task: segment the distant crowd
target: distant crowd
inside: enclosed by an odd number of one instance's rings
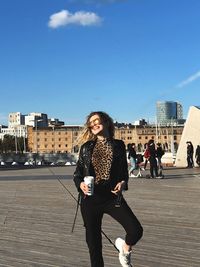
[[[193,168],[194,166],[194,162],[193,158],[194,154],[194,149],[193,145],[191,141],[188,141],[186,142],[187,146],[187,168]],[[198,144],[195,151],[195,158],[196,162],[200,168],[200,147]]]
[[[150,165],[150,174],[149,178],[162,178],[162,170],[163,168],[161,159],[165,152],[163,148],[162,147],[161,143],[157,143],[156,146],[153,139],[151,139],[145,146],[145,151],[141,154],[137,154],[135,147],[135,143],[128,144],[127,148],[128,150],[128,158],[130,163],[129,176],[131,177],[135,177],[134,172],[132,172],[140,166],[142,166],[142,169],[145,170],[147,166],[148,161]]]
[[[143,153],[137,153],[136,151],[136,147],[135,143],[130,143],[127,145],[128,155],[128,159],[130,167],[129,170],[129,176],[132,177],[136,177],[136,176],[133,171],[139,168],[143,170],[145,170],[147,166],[147,165],[149,161],[150,169],[150,174],[149,178],[163,178],[162,172],[163,168],[162,162],[162,158],[165,153],[165,151],[163,148],[161,143],[159,143],[155,144],[154,140],[152,139],[148,141],[148,142],[145,146]],[[187,168],[193,168],[194,166],[194,162],[193,158],[194,154],[194,149],[193,145],[191,141],[187,141]],[[200,168],[200,147],[198,144],[197,147],[195,151],[195,156],[196,162]]]

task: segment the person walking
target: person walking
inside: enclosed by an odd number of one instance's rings
[[[128,190],[128,169],[125,146],[123,141],[114,139],[114,124],[112,119],[107,113],[100,111],[89,113],[86,122],[85,127],[78,141],[83,143],[80,149],[79,157],[74,175],[74,182],[81,197],[81,212],[86,232],[86,241],[88,246],[90,257],[91,267],[104,267],[102,251],[102,239],[101,228],[103,215],[107,214],[121,224],[125,230],[126,234],[124,239],[118,237],[114,243],[119,252],[119,260],[122,267],[131,267],[131,254],[133,246],[140,240],[143,234],[143,227],[126,202],[122,194],[122,190]],[[88,197],[88,186],[84,181],[84,177],[89,175],[94,177],[94,194]]]
[[[195,152],[196,163],[198,164],[199,168],[200,166],[200,147],[198,144]]]
[[[164,151],[161,145],[161,143],[157,143],[156,154],[158,166],[159,174],[161,177],[163,168],[162,164],[162,160],[161,160],[163,155],[164,155],[165,152]]]
[[[150,156],[149,155],[150,171],[150,178],[160,178],[158,174],[158,170],[156,157],[156,153],[155,144],[153,139],[152,139],[150,140],[149,140],[148,144],[148,148]]]
[[[187,168],[192,168],[194,167],[194,163],[193,158],[194,150],[193,145],[191,141],[188,141],[186,142],[187,146]]]
[[[135,143],[131,143],[133,144],[129,144],[128,147],[128,159],[130,160],[130,164],[131,166],[129,170],[129,176],[131,177],[135,177],[135,174],[134,176],[133,172],[136,168],[136,161],[137,155],[135,149]]]
[[[149,160],[150,154],[148,146],[148,143],[145,143],[143,157],[144,155],[145,160],[144,163],[143,170],[146,170],[147,165]]]

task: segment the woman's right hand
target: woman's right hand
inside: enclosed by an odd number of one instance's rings
[[[87,192],[88,194],[88,186],[83,182],[80,183],[80,188],[86,196]]]

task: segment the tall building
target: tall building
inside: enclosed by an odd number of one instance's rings
[[[25,125],[29,126],[38,127],[36,128],[43,127],[48,127],[48,118],[47,114],[41,113],[32,112],[27,115],[25,115]]]
[[[182,124],[184,123],[183,116],[183,111],[182,106],[180,103],[171,101],[157,101],[156,105],[157,123],[160,125],[165,125],[173,123]]]
[[[14,127],[20,125],[24,125],[25,120],[25,116],[20,113],[22,112],[11,112],[13,113],[9,113],[8,120],[9,129],[10,127]]]

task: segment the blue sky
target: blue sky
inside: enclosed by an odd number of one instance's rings
[[[185,118],[191,105],[200,105],[199,89],[200,88],[200,0],[74,0],[0,0],[0,89],[1,93],[0,118],[0,124],[7,124],[8,113],[20,111],[23,115],[32,112],[40,112],[47,113],[49,117],[58,118],[68,124],[80,124],[84,122],[86,115],[92,111],[99,110],[107,111],[116,121],[131,122],[143,118],[152,121],[156,116],[156,100],[179,101],[183,106]]]

